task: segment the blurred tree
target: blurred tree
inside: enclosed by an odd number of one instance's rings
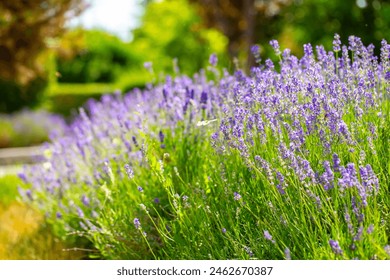
[[[344,41],[347,41],[349,35],[354,35],[360,37],[366,45],[372,43],[380,47],[380,41],[384,38],[390,39],[390,1],[386,0],[346,0],[342,1],[336,0],[294,0],[290,6],[282,10],[281,14],[284,19],[284,31],[280,36],[287,47],[300,46],[305,43],[322,44],[331,50],[332,41],[334,33],[338,33]]]
[[[57,69],[59,73],[58,82],[67,83],[112,83],[116,81],[120,75],[130,67],[133,63],[142,63],[141,59],[133,54],[128,44],[122,41],[116,36],[101,30],[88,30],[76,29],[68,32],[59,40],[59,46],[57,49]]]
[[[240,55],[240,51],[248,54],[251,46],[256,43],[260,43],[264,48],[265,56],[270,56],[272,51],[267,42],[274,38],[280,40],[282,47],[288,47],[296,54],[300,55],[302,52],[301,47],[303,43],[322,44],[331,49],[334,33],[339,33],[346,42],[349,35],[355,35],[361,37],[365,43],[373,43],[379,47],[381,38],[389,38],[390,30],[390,1],[385,0],[256,0],[188,0],[195,4],[199,13],[205,20],[206,26],[218,28],[229,40],[228,49],[232,58]],[[247,58],[247,66],[253,65],[253,58],[250,54]]]
[[[176,58],[181,72],[188,74],[192,74],[208,64],[208,58],[211,53],[216,53],[219,57],[220,64],[226,62],[226,48],[228,40],[223,34],[215,29],[209,28],[205,28],[202,24],[202,19],[197,13],[193,6],[189,4],[187,0],[169,0],[165,1],[151,1],[146,7],[141,26],[133,32],[133,41],[129,47],[144,61],[148,61],[153,62],[153,70],[157,73],[161,72],[166,73],[172,72],[172,60]]]
[[[179,0],[157,1],[143,1],[144,9],[140,27],[133,31],[133,40],[129,43],[125,43],[115,36],[104,31],[75,29],[68,32],[58,41],[58,48],[56,48],[56,62],[59,75],[58,82],[63,83],[113,83],[125,92],[134,87],[141,87],[154,78],[159,78],[168,74],[172,74],[175,70],[179,69],[181,73],[191,75],[200,69],[207,66],[210,54],[214,53],[218,55],[219,65],[226,66],[228,61],[226,52],[227,38],[220,32],[215,29],[206,28],[201,23],[201,18],[187,0]],[[152,68],[145,69],[144,62],[152,62]]]
[[[64,31],[64,25],[67,20],[72,17],[79,14],[85,7],[83,0],[12,0],[12,1],[0,1],[0,84],[2,87],[0,102],[0,111],[12,111],[24,106],[34,104],[47,83],[47,75],[45,72],[45,64],[42,60],[42,54],[48,47],[48,39],[58,36]]]
[[[229,39],[228,50],[231,57],[238,57],[244,50],[244,55],[247,60],[247,66],[254,65],[253,56],[248,55],[251,46],[257,42],[264,42],[270,39],[281,30],[281,20],[280,13],[281,9],[291,3],[292,0],[189,0],[195,4],[200,14],[205,20],[208,27],[214,27],[218,29]]]

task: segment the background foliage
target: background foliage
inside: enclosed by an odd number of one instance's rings
[[[290,48],[293,54],[302,55],[302,45],[309,42],[330,47],[334,33],[340,34],[343,41],[350,35],[357,35],[366,43],[372,43],[377,46],[376,53],[381,39],[390,36],[390,2],[381,0],[348,0],[344,1],[330,0],[184,0],[144,1],[144,11],[138,28],[132,31],[132,42],[125,42],[111,34],[101,30],[70,29],[64,35],[64,26],[68,19],[78,15],[85,7],[83,0],[42,1],[44,0],[2,2],[0,6],[0,83],[1,88],[0,111],[9,112],[17,110],[25,106],[35,106],[46,100],[46,93],[52,94],[58,92],[64,93],[72,85],[70,92],[84,92],[81,83],[99,83],[110,84],[110,88],[118,89],[126,92],[135,87],[144,87],[146,83],[157,80],[166,74],[172,74],[179,69],[181,73],[191,75],[206,65],[210,53],[217,53],[219,60],[219,67],[226,67],[231,70],[236,67],[248,69],[256,63],[250,52],[251,45],[259,44],[262,57],[275,57],[268,43],[271,39],[278,39],[282,47]],[[151,68],[145,70],[143,62],[151,62]],[[102,90],[93,93],[98,96],[106,92]],[[80,105],[80,101],[69,103]],[[56,105],[50,108],[60,107]]]
[[[59,36],[64,32],[64,25],[68,18],[78,15],[83,9],[84,5],[82,0],[36,0],[30,1],[16,0],[14,1],[0,1],[0,86],[2,89],[0,103],[0,111],[7,112],[16,110],[28,105],[32,106],[36,104],[41,96],[47,84],[47,70],[45,66],[47,59],[48,39]]]

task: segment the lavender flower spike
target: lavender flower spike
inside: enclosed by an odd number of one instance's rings
[[[279,44],[277,40],[271,40],[269,43],[274,50],[277,56],[279,56],[281,53]]]
[[[367,229],[367,233],[369,234],[373,233],[374,229],[374,225],[372,224],[371,223]]]
[[[209,62],[212,66],[216,66],[218,62],[218,58],[217,58],[216,54],[211,54],[209,58]]]
[[[238,201],[239,200],[242,198],[240,194],[236,192],[234,192],[234,200]]]
[[[256,63],[260,64],[261,60],[260,51],[260,47],[257,45],[253,45],[251,48],[251,52],[255,58],[256,59]]]
[[[251,52],[256,58],[257,54],[258,56],[260,52],[260,47],[257,45],[253,45],[251,48]]]
[[[287,246],[284,251],[285,259],[287,260],[291,260],[291,253],[289,248]]]
[[[134,218],[133,222],[135,226],[136,229],[140,229],[141,228],[141,224],[138,218]]]
[[[390,256],[390,245],[386,245],[385,247],[384,245],[384,249],[386,253]]]
[[[125,164],[124,168],[125,168],[127,176],[128,174],[129,179],[133,179],[134,177],[134,173],[132,169],[129,164]]]
[[[86,206],[89,207],[90,206],[90,202],[89,198],[85,195],[84,194],[81,198],[81,202]]]
[[[338,52],[342,49],[340,47],[341,45],[340,36],[336,33],[334,36],[333,44],[333,48],[334,52]]]
[[[149,70],[147,71],[152,71],[153,66],[152,62],[144,62],[144,65],[143,65],[145,69]]]
[[[264,238],[272,242],[273,243],[275,243],[275,240],[274,242],[272,235],[267,231],[269,230],[264,230]]]
[[[207,105],[208,96],[207,92],[203,91],[202,92],[200,97],[200,101],[201,107],[202,109],[206,109]]]
[[[338,242],[334,240],[329,240],[329,244],[331,247],[333,252],[337,255],[342,255],[343,253],[342,249],[340,247]]]

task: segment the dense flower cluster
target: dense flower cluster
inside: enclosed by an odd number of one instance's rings
[[[26,199],[35,201],[46,211],[48,216],[60,219],[73,215],[79,217],[84,226],[92,230],[94,217],[98,217],[102,202],[96,192],[104,191],[106,200],[110,200],[110,186],[115,186],[117,180],[136,180],[133,166],[145,166],[147,150],[147,138],[155,139],[162,150],[166,149],[166,139],[174,139],[175,128],[181,126],[186,136],[194,134],[196,128],[202,128],[211,136],[198,141],[210,141],[216,152],[222,157],[236,153],[253,174],[260,174],[266,183],[285,201],[291,202],[290,195],[298,189],[313,201],[319,211],[331,200],[331,196],[324,200],[320,193],[336,193],[345,200],[343,216],[354,244],[361,240],[364,226],[370,234],[375,227],[364,223],[364,213],[380,190],[381,182],[378,176],[379,169],[365,159],[374,157],[378,152],[375,145],[379,140],[379,130],[384,127],[388,117],[382,107],[385,101],[389,99],[390,47],[386,41],[382,42],[380,61],[375,57],[373,45],[364,46],[359,38],[353,36],[349,37],[349,46],[342,46],[338,34],[334,39],[334,52],[328,52],[321,46],[304,45],[304,56],[300,59],[292,55],[289,50],[281,51],[277,41],[270,42],[280,60],[277,65],[267,58],[264,65],[252,68],[249,76],[239,69],[232,75],[226,72],[215,80],[208,80],[204,71],[191,78],[184,76],[173,78],[167,77],[165,83],[155,86],[149,86],[144,90],[135,90],[124,96],[117,94],[104,96],[100,102],[90,101],[86,110],[81,109],[79,118],[72,124],[66,137],[60,137],[44,151],[48,160],[42,165],[27,169],[23,176],[32,188],[21,193]],[[331,235],[327,240],[334,253],[340,255],[343,251]],[[280,241],[263,228],[263,237],[275,246]],[[232,200],[239,200],[248,193],[231,191]],[[210,63],[216,75],[217,57],[211,56]],[[287,259],[291,259],[290,250],[285,246],[281,249]],[[170,160],[167,152],[159,163],[163,174],[163,160]],[[140,228],[140,218],[134,218],[134,227]],[[177,198],[173,202],[175,209],[181,209]],[[260,62],[258,48],[254,47],[253,51]],[[137,185],[136,190],[143,194],[145,189]],[[78,226],[67,224],[70,231]],[[188,204],[188,196],[183,196],[182,200]],[[253,255],[252,249],[247,249],[248,254]],[[227,234],[226,228],[222,228],[222,233]],[[160,199],[155,198],[156,205]]]

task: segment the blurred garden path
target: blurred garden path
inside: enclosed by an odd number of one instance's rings
[[[42,150],[41,146],[34,146],[30,147],[8,148],[0,149],[0,177],[5,175],[14,174],[18,173],[21,169],[23,164],[30,164],[34,162],[40,161],[43,159],[42,154]]]

